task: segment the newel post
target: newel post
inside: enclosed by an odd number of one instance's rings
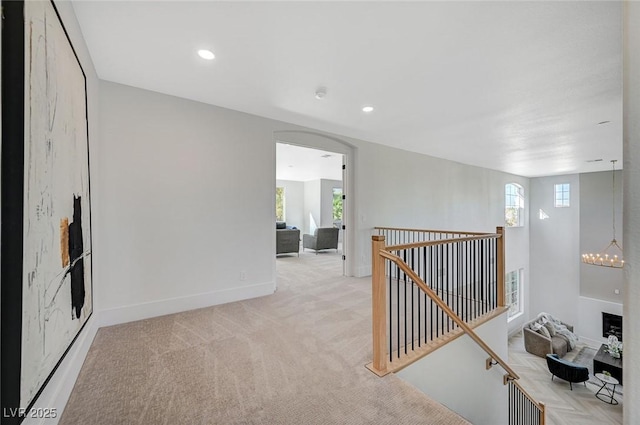
[[[498,307],[505,307],[505,236],[503,227],[497,227],[495,232],[501,236],[497,240],[496,264],[497,280],[497,295]]]
[[[384,374],[387,368],[386,355],[386,309],[385,268],[385,258],[379,255],[380,250],[385,248],[385,236],[381,235],[374,235],[372,238],[372,304],[373,350],[373,359],[372,368],[379,374]]]

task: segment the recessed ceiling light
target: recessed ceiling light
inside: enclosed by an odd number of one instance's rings
[[[587,163],[600,162],[604,160],[602,159],[593,159],[589,160],[586,160]]]
[[[325,87],[320,87],[316,90],[315,94],[315,98],[319,100],[321,100],[325,98],[327,93],[327,91]]]
[[[611,122],[607,120],[608,121],[602,121],[597,124],[600,125],[606,124]]]
[[[330,154],[325,154],[320,156],[322,157],[320,158],[329,158],[333,156]]]
[[[362,109],[363,112],[368,113],[372,112],[375,109],[371,106],[364,106]]]
[[[202,49],[197,52],[200,57],[207,60],[213,60],[215,57],[214,53],[209,50],[203,49]]]

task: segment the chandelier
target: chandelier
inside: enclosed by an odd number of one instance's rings
[[[615,166],[616,160],[611,160],[612,164],[612,203],[613,219],[612,224],[613,234],[613,238],[607,247],[599,253],[595,254],[591,253],[587,254],[582,254],[582,262],[587,264],[606,267],[620,268],[624,267],[624,264],[622,248],[618,244],[616,238],[615,215]]]

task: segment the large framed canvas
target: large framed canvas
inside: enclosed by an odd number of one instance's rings
[[[31,408],[92,314],[92,287],[91,226],[86,78],[55,5],[49,1],[2,1],[2,180],[1,289],[2,423],[20,423],[25,416],[46,415],[46,411]]]

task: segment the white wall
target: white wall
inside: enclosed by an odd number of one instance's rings
[[[602,312],[623,316],[623,305],[619,303],[615,303],[598,299],[581,296],[579,298],[579,319],[575,331],[583,342],[594,348],[599,349],[602,343],[606,343],[607,339],[602,336]]]
[[[103,323],[116,323],[273,293],[275,285],[275,233],[273,224],[275,203],[275,147],[273,138],[276,122],[187,100],[106,82],[101,82],[100,114],[102,149],[100,160],[102,173],[99,180],[103,197],[102,219],[96,223],[105,233],[101,260],[104,265],[102,277],[109,284],[101,299]],[[247,280],[240,279],[243,271]]]
[[[532,317],[543,311],[549,313],[574,326],[579,326],[578,299],[580,292],[579,284],[580,274],[580,180],[578,175],[565,175],[561,176],[545,177],[531,179],[531,199],[530,208],[531,212],[530,233],[531,248],[530,263],[531,268],[530,279],[530,309],[528,317]],[[554,184],[569,183],[571,188],[571,207],[555,208]],[[537,215],[540,208],[550,217],[541,221]]]
[[[487,371],[485,367],[485,360],[489,357],[468,335],[464,335],[400,371],[396,375],[415,386],[430,397],[446,406],[474,424],[483,425],[506,425],[508,421],[508,387],[502,384],[505,371],[498,365]],[[507,330],[506,315],[502,315],[475,329],[476,333],[504,360],[508,360]]]
[[[302,230],[304,227],[304,182],[285,180],[276,180],[276,187],[285,187],[285,219],[288,226],[294,226]]]
[[[304,182],[304,233],[313,234],[316,228],[321,227],[321,180],[313,180]]]
[[[640,114],[640,2],[625,1],[623,17],[624,23],[623,48],[624,52],[623,107],[624,112],[623,125],[624,160],[624,249],[626,262],[624,281],[625,298],[624,303],[623,327],[624,339],[623,374],[624,384],[623,423],[627,425],[634,425],[640,423],[640,382],[640,308],[640,213],[640,142],[640,122],[638,118]]]

